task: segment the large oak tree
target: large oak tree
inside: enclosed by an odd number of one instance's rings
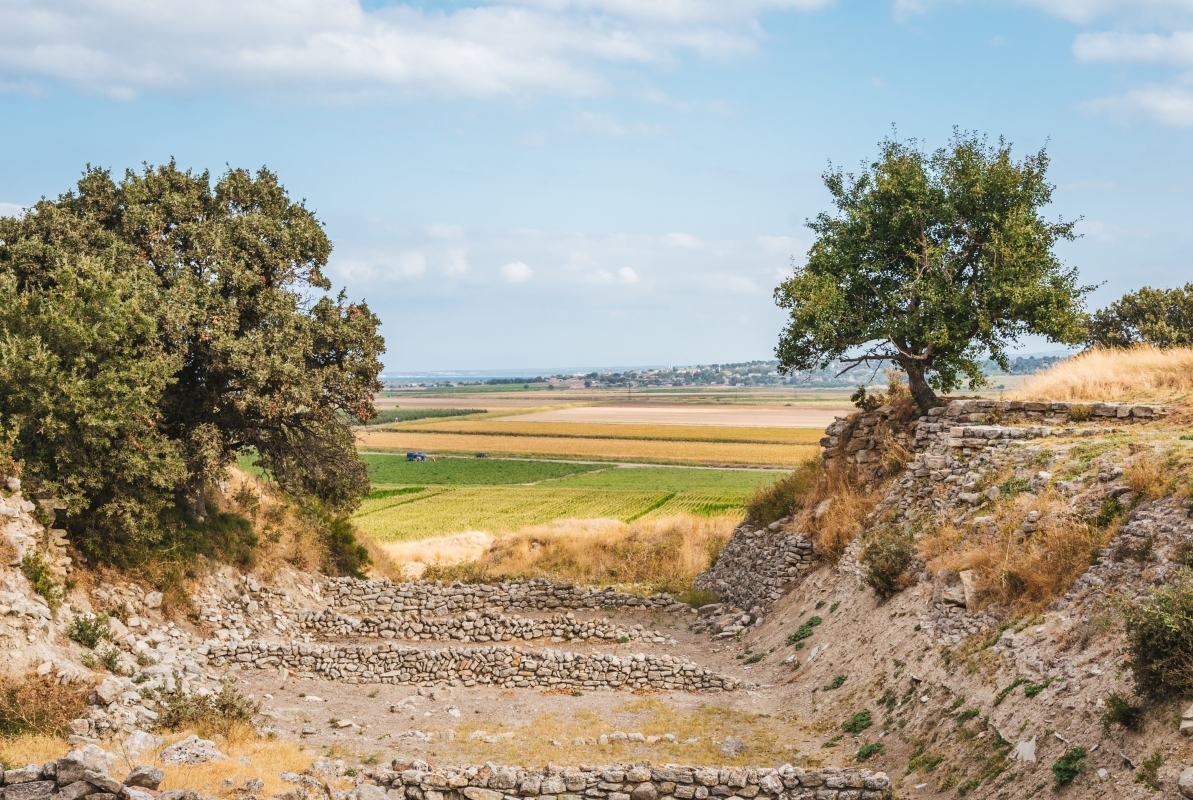
[[[831,168],[824,176],[836,213],[821,213],[808,225],[817,235],[805,264],[775,290],[776,303],[790,313],[776,351],[782,371],[822,368],[841,362],[847,369],[893,361],[907,374],[910,391],[922,410],[937,404],[936,390],[947,392],[967,381],[972,388],[985,383],[981,364],[987,356],[1007,368],[1007,346],[1025,334],[1040,334],[1058,342],[1077,343],[1082,336],[1082,298],[1089,288],[1078,286],[1076,270],[1062,265],[1053,250],[1058,241],[1074,239],[1072,222],[1045,220],[1039,210],[1050,202],[1053,187],[1046,180],[1048,157],[1044,150],[1016,162],[1005,140],[992,147],[978,135],[955,133],[949,145],[928,155],[911,142],[884,141],[879,159],[854,176]]]

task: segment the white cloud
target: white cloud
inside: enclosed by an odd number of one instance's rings
[[[604,136],[612,138],[624,138],[640,136],[660,135],[666,132],[665,128],[659,125],[640,122],[634,123],[624,123],[609,114],[597,112],[578,112],[570,115],[571,128],[600,136]]]
[[[1154,85],[1135,89],[1121,95],[1103,98],[1086,103],[1086,107],[1092,111],[1105,113],[1125,119],[1142,116],[1164,125],[1175,127],[1193,127],[1193,88],[1177,85]]]
[[[793,237],[783,236],[760,236],[757,240],[767,255],[788,257],[795,256],[801,256],[806,252],[808,245]]]
[[[696,237],[686,233],[677,233],[669,233],[664,237],[664,241],[671,246],[687,249],[699,249],[702,245],[701,241]]]
[[[1155,19],[1167,15],[1193,12],[1193,0],[1023,0],[1027,5],[1038,8],[1052,14],[1074,22],[1087,22],[1100,18],[1111,16],[1120,16]]]
[[[1073,50],[1078,59],[1084,61],[1151,63],[1165,63],[1185,66],[1193,63],[1193,31],[1175,31],[1166,35],[1150,33],[1146,34],[1115,31],[1081,34],[1075,40]]]
[[[426,231],[427,235],[434,239],[451,240],[455,240],[462,239],[464,235],[464,230],[462,226],[456,224],[438,223],[432,223],[426,226]]]
[[[356,280],[409,280],[421,277],[426,271],[426,256],[420,251],[407,251],[396,253],[374,253],[363,256],[350,256],[342,258],[333,258],[331,264],[336,273],[345,279]]]
[[[515,261],[506,264],[500,268],[500,272],[505,279],[512,283],[520,283],[529,279],[532,274],[532,270],[528,265],[521,261]]]
[[[6,202],[0,202],[0,217],[20,217],[24,215],[26,208],[20,205]]]
[[[629,284],[635,284],[641,280],[635,270],[629,267],[623,267],[618,270],[618,278],[621,282]]]
[[[462,247],[454,247],[448,249],[442,266],[442,270],[444,274],[450,277],[464,275],[470,271],[470,266],[467,256],[467,249]]]
[[[763,34],[757,16],[764,10],[782,8],[810,10],[826,6],[832,0],[661,0],[513,0],[442,11],[401,4],[366,12],[357,0],[206,0],[202,3],[146,2],[142,0],[8,0],[0,4],[0,84],[24,86],[48,80],[119,99],[131,99],[145,92],[291,89],[305,98],[343,100],[369,94],[485,97],[543,91],[577,95],[598,92],[608,84],[602,69],[614,65],[673,65],[684,52],[718,60],[753,51]]]

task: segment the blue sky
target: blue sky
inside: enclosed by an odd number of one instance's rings
[[[1193,0],[895,0],[520,0],[410,4],[352,0],[209,0],[201,4],[122,0],[0,0],[0,213],[69,189],[86,163],[121,169],[170,159],[197,170],[268,166],[323,219],[335,246],[329,274],[381,315],[391,371],[734,361],[770,357],[783,320],[770,293],[811,242],[803,221],[828,207],[820,176],[829,162],[851,167],[871,157],[892,129],[931,148],[943,144],[954,126],[1007,137],[1021,154],[1048,145],[1057,191],[1050,215],[1082,219],[1083,238],[1060,251],[1097,290],[1094,306],[1141,285],[1172,286],[1192,280],[1193,142]]]

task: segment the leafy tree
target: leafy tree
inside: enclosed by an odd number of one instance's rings
[[[791,314],[776,350],[781,372],[827,367],[835,361],[854,367],[893,361],[906,373],[911,394],[922,410],[937,404],[935,390],[950,391],[966,380],[972,388],[985,383],[981,366],[986,354],[1007,369],[1006,346],[1024,334],[1041,334],[1060,342],[1078,342],[1081,336],[1081,300],[1090,288],[1076,285],[1076,270],[1062,266],[1052,251],[1056,241],[1073,239],[1073,223],[1044,221],[1038,210],[1051,200],[1052,187],[1045,178],[1049,159],[1043,150],[1016,163],[1005,140],[991,147],[983,137],[955,132],[948,146],[929,155],[916,148],[915,142],[883,141],[880,160],[853,176],[831,169],[823,176],[837,213],[821,213],[808,226],[818,235],[805,264],[775,290],[776,303]]]
[[[1136,292],[1126,294],[1119,300],[1091,315],[1085,342],[1091,346],[1123,348],[1138,344],[1149,344],[1161,348],[1193,346],[1193,282],[1181,288],[1159,289],[1144,287]]]
[[[332,246],[312,212],[289,198],[273,173],[230,170],[213,184],[208,174],[181,171],[172,163],[114,180],[107,171],[88,168],[74,192],[40,202],[22,218],[0,219],[0,292],[18,299],[0,312],[0,424],[17,432],[13,457],[26,461],[26,471],[68,502],[75,528],[87,528],[98,515],[123,519],[122,526],[97,528],[96,540],[129,547],[149,536],[150,522],[170,500],[184,501],[200,519],[206,518],[205,489],[239,453],[253,452],[286,492],[315,500],[326,513],[344,513],[368,491],[368,479],[343,416],[371,419],[383,344],[369,307],[325,294],[331,285],[323,273]]]
[[[49,489],[66,507],[67,515],[79,521],[75,531],[84,547],[97,542],[120,542],[131,548],[156,543],[159,537],[158,514],[173,502],[173,489],[186,478],[180,448],[162,431],[159,404],[182,360],[162,350],[160,319],[170,317],[167,304],[159,302],[152,273],[136,255],[93,221],[79,221],[50,202],[42,201],[21,220],[0,218],[0,341],[0,425],[31,489]]]

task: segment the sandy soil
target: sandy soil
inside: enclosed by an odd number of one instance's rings
[[[605,405],[551,410],[501,418],[505,422],[549,422],[686,425],[789,428],[824,428],[839,416],[845,416],[852,408],[799,406],[783,407],[748,406],[693,406],[632,404],[628,405]]]

